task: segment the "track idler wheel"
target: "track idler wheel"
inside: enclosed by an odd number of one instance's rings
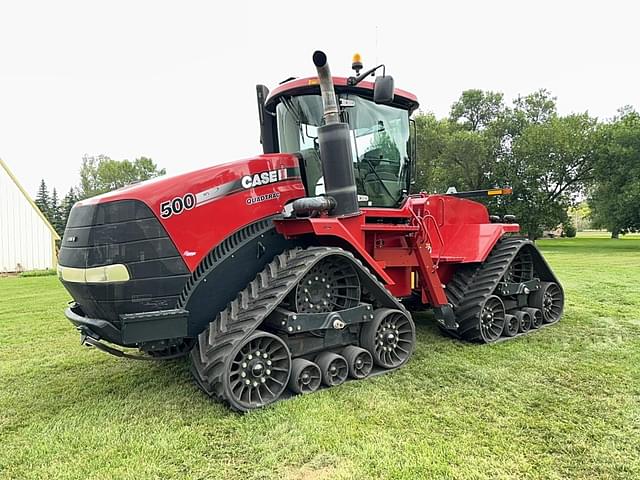
[[[289,349],[282,339],[268,332],[256,330],[235,348],[224,364],[225,370],[223,385],[225,392],[225,396],[230,405],[238,410],[244,411],[265,406],[276,401],[286,388],[291,372],[291,359]]]
[[[529,313],[525,311],[519,310],[510,312],[518,319],[519,327],[519,333],[527,333],[531,328],[531,317]]]
[[[315,392],[320,386],[322,378],[322,374],[319,366],[312,362],[301,358],[297,358],[292,361],[291,373],[288,384],[288,388],[296,394],[302,394]]]
[[[318,355],[315,360],[322,374],[322,380],[325,385],[330,387],[342,384],[347,378],[349,371],[347,361],[340,355],[330,352],[323,352]]]
[[[539,289],[530,294],[528,302],[530,307],[538,309],[542,312],[543,323],[554,323],[558,321],[562,314],[564,305],[564,297],[563,292],[559,285],[553,282],[541,282]]]
[[[490,295],[483,303],[478,316],[480,334],[483,341],[487,343],[491,343],[494,342],[502,335],[505,323],[505,307],[501,299],[495,295]]]
[[[505,323],[503,333],[504,337],[511,337],[515,336],[519,332],[520,326],[520,322],[518,317],[514,315],[510,314],[505,314]]]
[[[363,326],[360,336],[360,344],[370,352],[375,364],[384,368],[397,368],[407,362],[413,351],[415,343],[415,326],[410,316],[399,310],[383,308],[374,311],[374,318]]]
[[[373,359],[369,351],[359,347],[351,345],[344,348],[341,353],[347,362],[349,369],[349,377],[356,379],[362,379],[367,377],[371,372],[373,365]]]
[[[542,310],[535,308],[526,307],[522,309],[530,314],[531,320],[531,329],[537,329],[541,327],[543,323],[543,319]]]

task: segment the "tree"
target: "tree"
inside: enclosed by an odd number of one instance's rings
[[[417,167],[416,190],[431,192],[442,191],[442,186],[439,178],[440,174],[439,170],[441,165],[441,156],[448,142],[450,134],[449,120],[437,120],[435,116],[431,113],[420,113],[415,116],[417,139],[417,157],[418,165]]]
[[[473,89],[464,91],[459,100],[452,105],[450,116],[451,121],[462,124],[465,129],[473,131],[477,131],[485,128],[499,117],[504,112],[503,94],[489,91],[485,92],[477,89]]]
[[[568,215],[572,220],[575,226],[577,231],[582,231],[591,228],[592,216],[592,212],[590,207],[587,201],[584,200],[574,206],[569,208]]]
[[[607,228],[612,234],[612,238],[618,238],[619,234],[640,231],[640,115],[629,107],[620,110],[619,115],[611,124],[605,126],[603,130],[603,140],[596,156],[594,172],[595,179],[591,192],[589,202],[593,211],[594,223],[598,226]]]
[[[541,89],[524,97],[518,96],[513,102],[515,107],[514,111],[517,115],[521,115],[527,124],[541,124],[549,121],[557,116],[556,103],[557,98],[552,96],[548,90]]]
[[[475,190],[490,187],[492,173],[495,163],[494,149],[491,136],[483,132],[460,130],[452,132],[440,158],[440,168],[438,172],[439,181],[443,189],[453,186],[460,190]]]
[[[44,180],[42,179],[35,199],[35,203],[43,214],[48,218],[50,217],[50,210],[51,200],[49,194],[48,189]]]
[[[71,209],[74,205],[79,199],[78,195],[77,195],[75,190],[72,186],[69,191],[65,196],[62,201],[60,207],[60,224],[61,230],[57,230],[62,237],[62,233],[67,224]]]
[[[452,185],[460,191],[490,188],[496,186],[513,186],[514,195],[491,199],[488,203],[492,211],[498,214],[515,214],[525,233],[534,239],[545,227],[554,228],[566,220],[568,207],[584,189],[585,184],[591,177],[595,146],[599,138],[596,120],[584,115],[557,116],[555,97],[546,90],[541,89],[529,95],[515,99],[511,108],[504,106],[502,93],[468,90],[453,104],[449,118],[438,120],[431,114],[416,116],[418,136],[418,186],[430,192],[442,192]]]
[[[157,165],[148,157],[140,157],[132,162],[128,160],[113,160],[103,155],[92,157],[84,155],[80,172],[80,179],[79,194],[80,198],[87,198],[117,189],[127,185],[150,179],[166,173],[165,169],[158,169]]]
[[[56,188],[54,186],[52,193],[51,200],[49,208],[49,215],[48,217],[49,221],[58,234],[59,234],[61,237],[64,231],[64,225],[61,210],[61,205],[60,205]]]
[[[422,189],[433,192],[444,192],[450,187],[454,187],[458,190],[471,190],[492,187],[492,174],[496,158],[499,154],[502,132],[502,128],[494,128],[505,112],[501,93],[478,90],[466,90],[452,106],[449,119],[438,120],[431,114],[417,116],[419,176],[417,183]]]
[[[504,160],[498,163],[497,176],[513,187],[514,195],[501,198],[497,203],[500,213],[510,213],[515,214],[526,233],[533,239],[540,235],[543,228],[552,228],[567,221],[567,210],[576,195],[583,191],[585,183],[591,180],[596,146],[598,137],[598,128],[596,120],[584,114],[561,117],[552,117],[543,123],[532,123],[526,126],[520,135],[514,139],[510,153]]]

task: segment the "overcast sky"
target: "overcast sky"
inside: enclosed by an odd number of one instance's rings
[[[416,93],[423,109],[444,117],[463,89],[478,88],[503,92],[508,100],[544,87],[557,96],[560,114],[586,111],[603,119],[613,116],[619,107],[630,104],[640,108],[640,9],[635,1],[439,1],[336,2],[302,1],[169,2],[0,1],[0,154],[29,192],[35,195],[41,177],[63,193],[77,183],[81,156],[104,154],[116,159],[150,156],[170,174],[254,155],[260,151],[254,85],[261,82],[272,88],[288,76],[311,76],[314,72],[310,54],[316,49],[326,50],[334,75],[349,75],[352,53],[361,52],[365,67],[384,61],[399,87]]]

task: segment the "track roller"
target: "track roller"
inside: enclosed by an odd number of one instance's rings
[[[318,355],[315,360],[322,374],[322,381],[327,386],[336,386],[342,384],[347,378],[349,370],[347,362],[343,356],[330,352],[323,352]]]
[[[373,359],[368,350],[352,345],[344,348],[341,353],[347,362],[349,369],[349,377],[356,379],[362,379],[367,377],[371,372],[373,365]]]
[[[528,307],[524,307],[523,310],[528,312],[531,318],[531,329],[537,329],[541,327],[543,323],[543,317],[542,312],[540,309]]]
[[[529,313],[525,311],[520,310],[516,310],[511,312],[518,320],[519,326],[519,333],[524,333],[528,332],[531,328],[531,317]]]
[[[530,294],[528,301],[530,307],[538,309],[542,312],[543,323],[555,323],[562,315],[564,303],[564,295],[562,290],[559,285],[553,282],[541,282],[539,289]]]
[[[504,337],[512,337],[516,335],[519,331],[520,327],[520,322],[518,317],[514,315],[510,314],[505,314],[505,323],[503,333]]]
[[[396,368],[406,363],[413,351],[415,342],[415,326],[410,316],[399,310],[383,308],[375,311],[373,320],[363,326],[360,336],[360,344],[370,352],[376,365],[385,368]]]
[[[297,394],[302,394],[315,392],[320,387],[322,375],[318,365],[310,361],[301,358],[297,358],[292,361],[291,373],[288,384],[288,388],[293,392]]]
[[[502,335],[505,323],[505,316],[506,314],[504,305],[501,299],[495,295],[490,295],[484,302],[480,310],[478,319],[479,323],[481,337],[487,344],[495,341]]]

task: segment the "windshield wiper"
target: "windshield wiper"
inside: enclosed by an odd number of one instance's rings
[[[393,196],[386,186],[381,178],[376,171],[373,165],[370,161],[366,156],[366,154],[362,156],[363,160],[367,162],[373,173],[376,177],[380,183],[384,190],[388,195],[394,202],[398,202],[397,201],[396,197]],[[365,183],[367,182],[362,182]]]

